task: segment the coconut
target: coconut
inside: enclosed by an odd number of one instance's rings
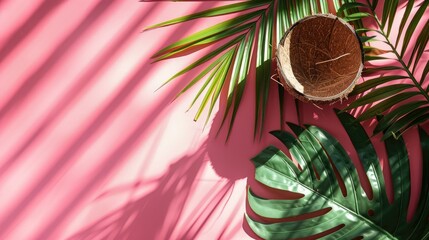
[[[358,79],[360,78],[363,67],[363,48],[359,38],[353,28],[342,19],[330,14],[316,14],[302,19],[293,25],[284,35],[279,43],[276,56],[279,78],[286,90],[300,100],[308,102],[308,101],[321,103],[326,102],[332,102],[336,100],[345,98],[353,89]]]

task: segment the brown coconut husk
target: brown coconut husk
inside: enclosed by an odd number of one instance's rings
[[[346,98],[348,94],[352,91],[358,79],[360,78],[363,67],[363,48],[359,38],[352,27],[342,19],[330,14],[317,14],[302,19],[296,23],[285,33],[278,46],[276,58],[277,62],[277,69],[279,76],[281,82],[287,91],[297,98],[306,102],[325,103],[329,103]]]

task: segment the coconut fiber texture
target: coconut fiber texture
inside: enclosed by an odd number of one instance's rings
[[[362,45],[358,37],[352,27],[341,19],[333,15],[325,15],[319,14],[304,18],[292,26],[284,35],[279,44],[277,51],[277,61],[279,76],[282,83],[286,89],[296,97],[302,101],[323,102],[331,102],[346,97],[352,90],[360,76],[363,68],[363,56]]]

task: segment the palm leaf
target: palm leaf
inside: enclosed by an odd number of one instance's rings
[[[209,91],[213,88],[207,87],[213,85],[215,90],[206,93],[212,98],[211,105],[207,104],[208,99],[203,99],[195,119],[199,118],[204,108],[209,106],[208,117],[210,116],[213,105],[221,95],[218,90],[227,92],[225,111],[221,126],[229,122],[228,137],[232,127],[245,89],[248,82],[251,67],[256,67],[255,83],[256,87],[254,131],[255,137],[263,132],[268,102],[268,95],[272,86],[271,77],[275,74],[272,59],[274,55],[275,49],[283,34],[293,23],[306,16],[316,13],[329,13],[329,5],[327,0],[289,0],[285,1],[271,0],[249,0],[236,3],[228,4],[170,20],[147,27],[146,30],[168,26],[202,18],[226,15],[231,15],[232,17],[200,31],[185,37],[163,48],[153,55],[155,62],[168,59],[209,47],[214,47],[213,52],[202,57],[184,69],[175,74],[162,85],[166,84],[180,76],[184,75],[194,68],[203,68],[197,76],[191,79],[185,88],[180,91],[179,95],[184,93],[211,72],[216,70],[223,55],[232,50],[234,53],[228,63],[232,66],[228,66],[228,74],[221,74],[209,75],[207,84],[203,84],[197,96],[200,96],[202,91]],[[345,9],[346,15],[351,20],[359,20],[355,22],[362,29],[359,19],[363,16],[352,9]],[[354,0],[330,0],[334,5],[337,11],[344,3],[355,2]],[[283,91],[280,87],[279,96],[280,106],[283,106]],[[209,61],[208,67],[202,66]]]
[[[403,138],[387,138],[385,142],[391,174],[396,177],[392,180],[394,192],[393,203],[387,201],[386,186],[378,157],[370,140],[362,126],[348,113],[338,112],[338,117],[356,150],[370,185],[371,200],[361,186],[356,168],[346,151],[337,140],[324,130],[315,126],[307,126],[303,128],[293,124],[288,124],[297,137],[287,132],[281,131],[272,132],[289,150],[292,157],[297,160],[298,166],[278,148],[270,146],[251,160],[255,166],[255,179],[265,187],[299,194],[300,198],[270,199],[259,195],[249,188],[247,197],[250,208],[258,217],[246,215],[247,222],[252,230],[260,237],[266,239],[299,239],[304,238],[335,239],[424,239],[429,233],[429,183],[429,135],[420,128],[419,132],[423,162],[423,180],[416,212],[411,221],[407,221],[408,206],[410,198],[410,162]],[[345,189],[341,190],[340,181],[344,184]]]
[[[422,61],[428,46],[429,38],[429,23],[424,16],[428,14],[429,6],[429,1],[416,1],[412,0],[404,2],[405,11],[399,24],[398,33],[394,36],[391,31],[395,23],[396,14],[401,7],[398,0],[386,1],[382,4],[373,0],[366,0],[366,3],[345,3],[339,13],[345,9],[354,9],[371,16],[376,27],[372,29],[367,28],[364,32],[368,35],[361,38],[365,41],[377,41],[381,43],[382,53],[391,53],[389,58],[383,54],[377,56],[366,54],[365,60],[372,64],[366,66],[365,72],[380,76],[364,82],[357,86],[352,94],[357,95],[372,89],[362,97],[351,103],[345,110],[349,110],[369,104],[374,106],[366,108],[357,119],[361,121],[384,114],[375,129],[374,134],[385,132],[383,139],[387,139],[391,136],[399,136],[412,127],[425,122],[429,119],[429,113],[426,109],[429,105],[429,91],[427,75],[429,71],[429,63]],[[381,17],[377,15],[375,10],[377,6],[382,8]],[[390,59],[389,63],[379,65],[376,61]],[[416,69],[423,68],[421,75]],[[415,42],[411,39],[416,35]],[[397,70],[393,74],[391,70]],[[390,86],[386,87],[387,82]]]

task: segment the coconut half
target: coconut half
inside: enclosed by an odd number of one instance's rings
[[[329,102],[344,98],[352,91],[358,79],[360,78],[363,67],[363,55],[362,44],[352,27],[342,19],[330,14],[317,14],[302,19],[296,23],[285,33],[278,46],[276,58],[280,80],[285,88],[297,98],[304,101]]]

